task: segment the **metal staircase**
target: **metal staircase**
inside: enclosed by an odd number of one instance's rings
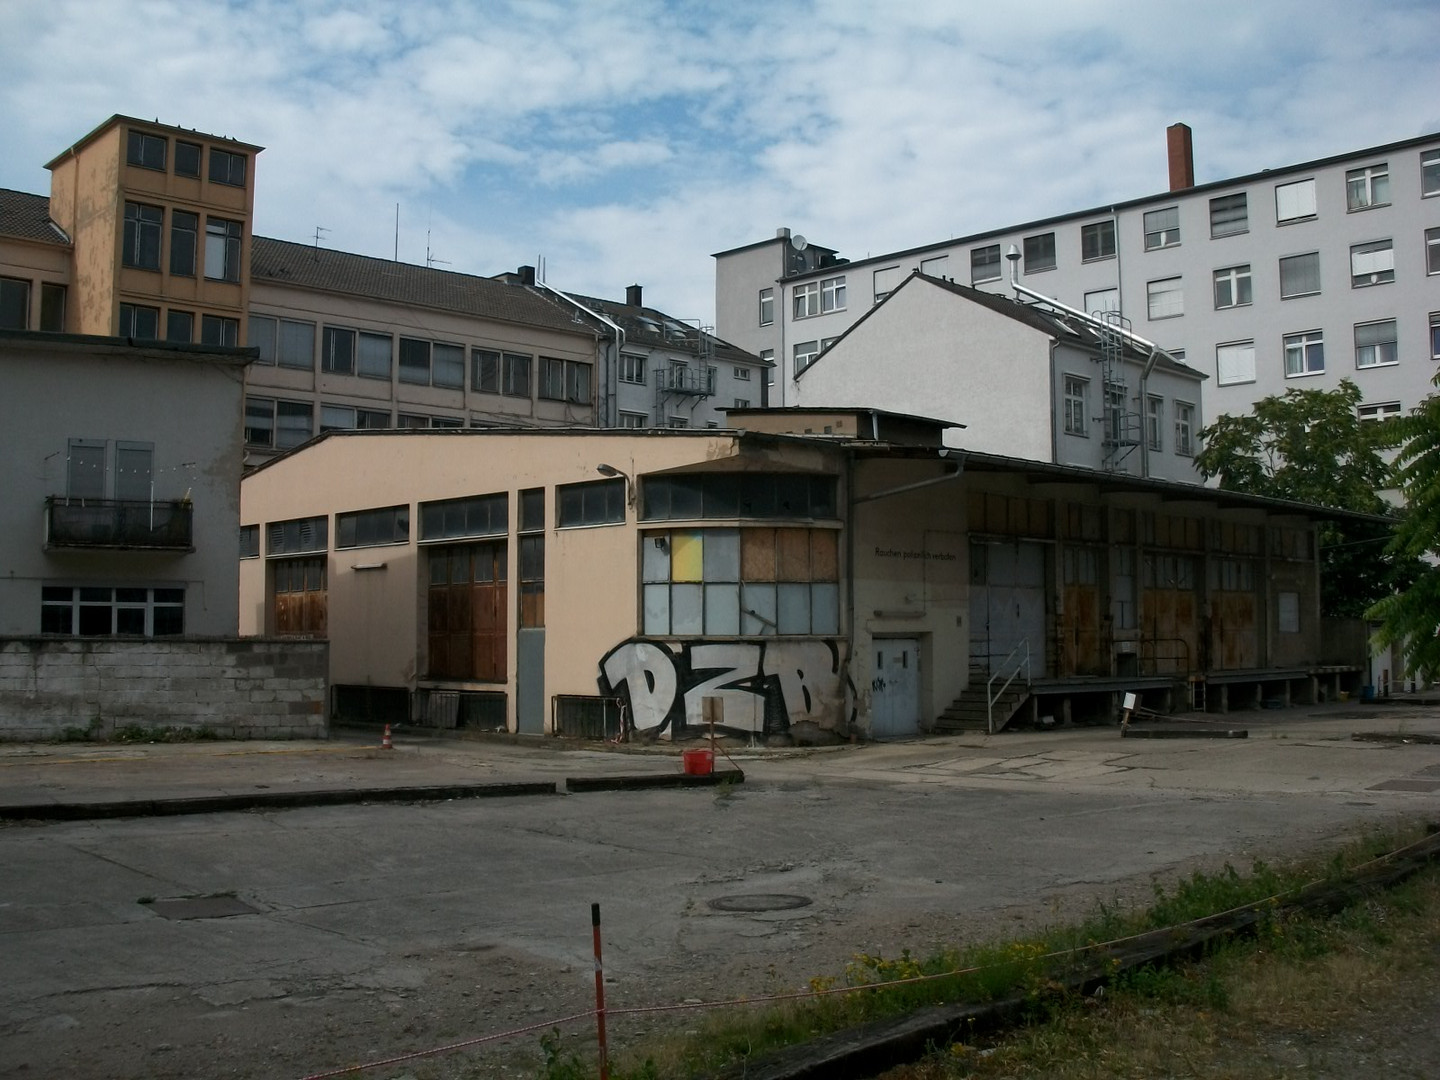
[[[1143,417],[1138,408],[1132,408],[1130,395],[1124,376],[1124,350],[1131,334],[1130,322],[1117,311],[1107,311],[1094,314],[1101,325],[1096,332],[1100,346],[1097,361],[1102,369],[1102,416],[1095,418],[1102,431],[1102,470],[1110,472],[1121,471],[1122,462],[1139,446],[1144,435]]]
[[[1000,692],[991,706],[989,688],[990,672],[983,667],[971,666],[968,688],[936,717],[935,734],[987,733],[993,715],[994,731],[999,732],[1010,722],[1031,697],[1031,689],[1027,682],[1015,681]]]

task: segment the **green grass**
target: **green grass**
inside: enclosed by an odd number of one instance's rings
[[[1138,912],[1101,904],[1085,921],[1010,941],[943,949],[921,958],[906,950],[893,957],[857,953],[842,973],[811,978],[811,992],[867,987],[874,989],[806,998],[776,1005],[735,1007],[691,1022],[687,1035],[622,1047],[613,1039],[610,1076],[616,1080],[646,1080],[711,1074],[828,1033],[938,1004],[983,1003],[1018,996],[1025,998],[1036,1061],[1050,1061],[1046,1040],[1072,1054],[1087,1035],[1060,1033],[1074,1008],[1087,1012],[1058,982],[1074,959],[1061,954],[1179,924],[1282,895],[1314,881],[1343,876],[1348,870],[1422,836],[1419,827],[1404,832],[1371,834],[1329,857],[1276,866],[1257,861],[1244,873],[1227,864],[1217,873],[1196,873],[1167,887],[1156,884],[1151,904]],[[1298,964],[1329,956],[1343,940],[1383,944],[1387,923],[1361,904],[1328,919],[1289,916],[1276,904],[1248,939],[1230,939],[1210,949],[1201,963],[1178,967],[1146,968],[1117,975],[1103,1001],[1129,1003],[1132,1009],[1170,1009],[1215,1016],[1230,1008],[1234,992],[1228,971],[1259,948]],[[593,1056],[561,1051],[558,1037],[545,1042],[541,1080],[576,1080],[597,1075]],[[1421,894],[1402,888],[1387,894],[1386,902],[1402,913],[1408,904],[1426,907]],[[945,1069],[989,1059],[948,1050],[938,1056]],[[933,1076],[968,1076],[972,1073],[938,1072]]]

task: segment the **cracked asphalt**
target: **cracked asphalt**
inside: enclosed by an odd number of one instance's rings
[[[1085,913],[1097,902],[1144,901],[1152,883],[1197,868],[1319,849],[1368,826],[1440,816],[1440,746],[1416,736],[1440,736],[1440,709],[1349,705],[1227,716],[1248,739],[1122,739],[1115,728],[1064,729],[791,752],[731,750],[746,782],[709,789],[622,791],[0,826],[0,1077],[299,1077],[557,1019],[589,1008],[593,987],[589,904],[600,903],[610,1007],[697,1002],[799,988],[812,975],[837,973],[854,952],[889,953],[1002,934]],[[317,744],[194,744],[152,747],[0,746],[0,803],[172,797],[229,791],[442,784],[464,777],[512,781],[679,771],[675,756],[412,738],[404,735],[389,755],[353,738]],[[535,1057],[538,1031],[520,1038],[372,1071],[371,1076],[518,1076]],[[254,912],[190,920],[164,917],[154,900],[230,896]],[[806,898],[809,904],[780,910],[716,910],[757,894]],[[616,1041],[685,1019],[657,1013],[614,1022]],[[564,1039],[588,1039],[584,1024],[563,1026]]]

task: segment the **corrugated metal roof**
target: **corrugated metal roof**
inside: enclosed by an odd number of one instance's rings
[[[534,326],[593,337],[598,328],[573,309],[567,309],[538,290],[486,278],[257,236],[252,241],[251,284],[274,284],[370,298],[410,306],[421,306],[504,322]]]
[[[0,189],[0,235],[61,246],[69,246],[70,242],[64,233],[50,219],[48,197],[7,189]]]

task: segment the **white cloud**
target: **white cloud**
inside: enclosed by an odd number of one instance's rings
[[[880,7],[865,0],[740,1],[724,7],[658,0],[551,0],[547,2],[204,0],[10,0],[0,48],[0,129],[7,133],[0,185],[46,191],[43,163],[114,112],[130,113],[266,145],[258,169],[257,230],[302,241],[324,224],[330,245],[383,256],[393,251],[395,204],[401,204],[401,256],[422,262],[428,225],[433,250],[459,270],[488,274],[547,255],[551,284],[614,296],[633,280],[647,285],[647,299],[684,317],[707,315],[713,303],[712,251],[769,237],[783,223],[851,256],[878,253],[1165,189],[1164,127],[1182,119],[1195,129],[1197,178],[1203,182],[1440,129],[1440,71],[1430,54],[1440,34],[1440,9],[1423,0],[1384,0],[1360,8],[1335,0],[1157,5],[1136,0],[1054,0],[1020,9],[926,0]]]

